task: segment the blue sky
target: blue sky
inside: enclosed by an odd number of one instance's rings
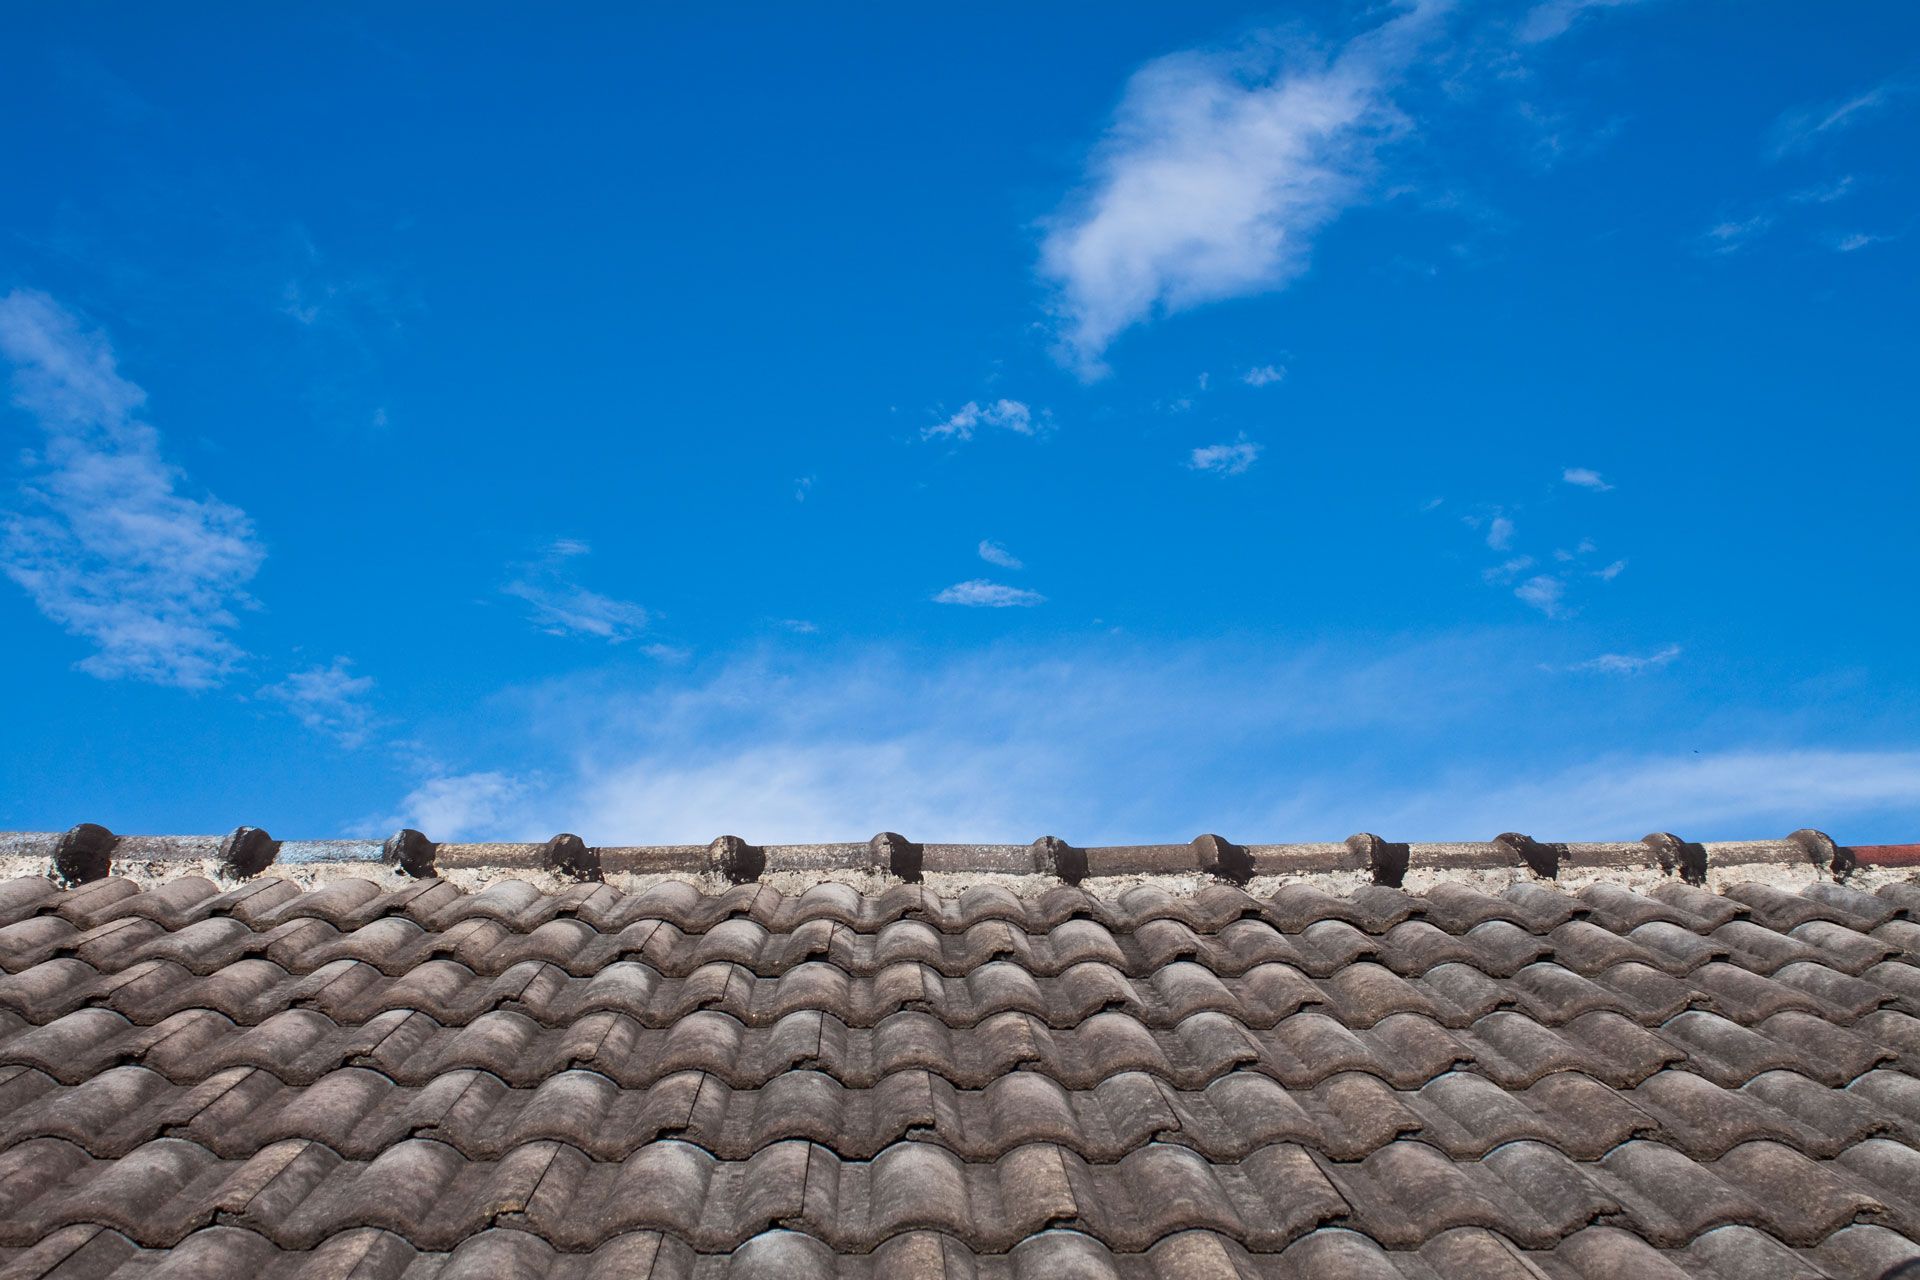
[[[1920,838],[1920,448],[1914,437],[1920,13],[1910,6],[1549,0],[1535,5],[994,7],[931,11],[329,6],[325,9],[13,7],[0,36],[0,364],[5,364],[0,827],[381,835],[406,822],[439,839],[579,832],[591,842],[860,839],[886,828],[923,840],[1335,839],[1364,828],[1395,838],[1763,836],[1815,824],[1852,843]]]

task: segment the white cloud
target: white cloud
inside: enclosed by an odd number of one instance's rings
[[[1591,11],[1626,7],[1642,2],[1642,0],[1549,0],[1537,5],[1526,14],[1517,31],[1518,38],[1525,43],[1537,43],[1553,39],[1565,33],[1582,15]]]
[[[1572,551],[1565,549],[1557,549],[1554,553],[1555,560],[1564,563],[1571,562],[1595,551],[1598,546],[1589,538],[1582,538]]]
[[[1851,253],[1878,243],[1884,243],[1894,239],[1890,236],[1862,233],[1855,232],[1837,237],[1831,242],[1834,250],[1841,253]]]
[[[244,656],[227,634],[237,623],[234,611],[252,604],[244,589],[265,557],[246,513],[217,499],[186,497],[187,475],[162,455],[158,431],[135,416],[147,397],[142,389],[119,375],[111,346],[48,296],[17,289],[0,300],[0,353],[13,365],[12,402],[36,419],[45,437],[41,448],[27,453],[22,508],[6,513],[0,526],[0,558],[9,577],[27,592],[44,615],[97,648],[79,667],[101,678],[129,678],[188,688],[218,685]]]
[[[1514,595],[1524,603],[1538,610],[1550,618],[1561,618],[1565,612],[1563,604],[1565,589],[1564,581],[1549,575],[1538,575],[1527,580],[1514,589]]]
[[[1532,567],[1535,562],[1533,556],[1521,555],[1508,559],[1499,565],[1491,567],[1483,571],[1483,579],[1490,584],[1498,584],[1512,581],[1518,574]]]
[[[1710,227],[1704,235],[1702,248],[1708,253],[1714,255],[1729,255],[1740,251],[1773,226],[1773,215],[1761,212],[1742,219],[1729,219]]]
[[[1362,829],[1401,839],[1480,839],[1518,829],[1549,839],[1631,839],[1666,828],[1696,840],[1774,836],[1810,824],[1859,841],[1911,830],[1920,817],[1920,749],[1870,747],[1844,714],[1842,750],[1799,737],[1794,707],[1767,706],[1765,720],[1741,718],[1674,751],[1671,707],[1642,683],[1532,678],[1534,652],[1509,634],[1278,653],[1267,639],[1169,647],[1082,636],[1059,648],[1006,647],[950,658],[875,648],[829,663],[763,654],[711,669],[611,686],[605,672],[542,683],[489,700],[487,718],[520,756],[418,786],[399,808],[434,838],[543,838],[565,828],[594,843],[703,842],[726,830],[762,842],[860,839],[890,829],[920,840],[1031,840],[1044,831],[1082,845],[1185,840],[1206,829],[1245,841],[1334,839]],[[1115,707],[1151,732],[1114,733]],[[1737,710],[1714,695],[1715,720]],[[1529,734],[1500,732],[1523,718]]]
[[[1026,403],[1001,398],[984,406],[971,400],[943,421],[923,429],[922,439],[952,438],[962,441],[972,440],[977,428],[985,426],[999,427],[1021,435],[1031,436],[1036,433],[1035,415]]]
[[[1574,467],[1564,469],[1562,478],[1565,483],[1599,492],[1610,491],[1614,486],[1606,481],[1598,472],[1588,468]]]
[[[573,539],[560,539],[550,544],[541,558],[516,567],[514,578],[501,588],[503,593],[528,604],[530,621],[548,634],[588,636],[616,644],[632,638],[648,627],[649,615],[643,607],[587,589],[575,580],[569,562],[590,554],[589,544]]]
[[[1856,179],[1849,173],[1834,181],[1820,184],[1791,193],[1788,197],[1791,202],[1803,204],[1826,204],[1835,202],[1851,194]]]
[[[1187,51],[1156,59],[1133,75],[1107,135],[1091,158],[1084,193],[1053,221],[1042,245],[1040,271],[1055,287],[1063,358],[1090,378],[1104,372],[1103,354],[1120,332],[1154,315],[1282,287],[1305,269],[1314,235],[1363,196],[1376,149],[1404,127],[1389,97],[1394,81],[1443,6],[1427,2],[1350,42],[1329,60],[1296,46],[1288,59],[1275,59],[1272,38],[1232,54]]]
[[[1853,126],[1890,103],[1897,94],[1899,86],[1889,81],[1837,102],[1799,108],[1784,113],[1776,122],[1772,131],[1769,149],[1770,158],[1777,160],[1812,147],[1829,135]]]
[[[982,579],[975,579],[956,584],[941,591],[933,597],[934,602],[974,607],[1030,607],[1044,603],[1045,597],[1036,592]]]
[[[400,808],[435,838],[544,838],[558,828],[578,831],[590,843],[706,841],[725,830],[766,842],[858,839],[889,829],[923,840],[1028,840],[1049,831],[1081,843],[1190,838],[1201,830],[1250,830],[1267,792],[1291,793],[1299,779],[1277,783],[1262,762],[1285,756],[1285,748],[1248,749],[1258,734],[1315,735],[1334,725],[1365,730],[1392,716],[1405,726],[1473,704],[1457,688],[1471,662],[1432,649],[1385,661],[1323,655],[1276,661],[1268,647],[1141,652],[1121,642],[1099,639],[1058,650],[1007,649],[945,658],[874,648],[833,664],[761,655],[682,679],[611,689],[604,674],[543,683],[492,703],[489,717],[512,716],[509,734],[549,771],[534,780],[510,761],[494,772],[438,778],[410,794]],[[1154,732],[1114,733],[1115,707]]]
[[[1679,645],[1669,645],[1648,655],[1631,655],[1608,653],[1571,665],[1570,670],[1632,676],[1669,665],[1684,652]]]
[[[337,656],[329,666],[316,666],[288,674],[282,681],[259,690],[261,696],[284,704],[305,727],[332,738],[342,746],[351,749],[364,744],[372,726],[373,714],[368,698],[375,684],[371,677],[351,675],[351,660]]]
[[[528,781],[504,772],[488,771],[430,778],[402,799],[399,813],[382,825],[418,829],[436,841],[482,838],[544,839],[555,833],[533,822],[526,803],[531,799],[532,785]]]
[[[1503,516],[1496,516],[1488,524],[1485,539],[1486,544],[1491,550],[1502,551],[1511,549],[1516,531],[1514,523],[1510,518]]]
[[[1002,545],[990,540],[982,540],[978,547],[978,555],[984,561],[1007,569],[1018,570],[1024,567],[1023,563]]]
[[[801,619],[784,619],[779,623],[784,629],[795,634],[807,635],[816,634],[819,630],[818,626],[809,620]]]
[[[1380,820],[1381,830],[1445,830],[1463,835],[1508,830],[1528,831],[1544,839],[1637,839],[1648,831],[1673,830],[1693,840],[1776,838],[1795,828],[1814,826],[1845,834],[1843,825],[1852,815],[1912,812],[1912,796],[1920,792],[1920,752],[1837,749],[1781,749],[1707,752],[1697,755],[1611,755],[1558,771],[1473,789],[1441,788],[1411,796]]]
[[[1281,382],[1286,376],[1285,368],[1272,365],[1264,365],[1249,369],[1243,376],[1242,381],[1252,387],[1263,387]]]
[[[1595,571],[1594,575],[1604,581],[1611,581],[1618,577],[1628,565],[1628,560],[1621,559],[1612,562],[1600,570]]]
[[[812,474],[796,477],[794,481],[794,502],[805,502],[815,483],[816,477]]]
[[[1246,439],[1243,434],[1235,443],[1218,444],[1192,449],[1188,463],[1190,469],[1228,476],[1244,474],[1254,464],[1262,450],[1262,445]]]

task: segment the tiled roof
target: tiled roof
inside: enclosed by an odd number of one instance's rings
[[[476,890],[401,869],[305,886],[276,873],[220,883],[198,875],[0,882],[0,1276],[466,1279],[521,1276],[1224,1277],[1885,1277],[1920,1253],[1920,887],[1885,871],[1874,893],[1835,880],[1833,851],[1802,850],[1797,881],[1699,887],[1655,870],[1645,893],[1599,879],[1576,890],[1520,869],[1498,893],[1441,878],[1416,894],[1384,884],[1210,883],[1196,890],[981,884],[952,896],[896,878],[869,892],[831,881],[791,894],[770,883],[538,884],[501,877]]]

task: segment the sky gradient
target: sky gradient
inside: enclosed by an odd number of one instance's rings
[[[333,6],[323,11],[15,8],[0,19],[0,429],[6,444],[0,488],[0,828],[381,835],[410,824],[437,839],[581,834],[591,843],[861,839],[887,828],[920,840],[1316,840],[1372,829],[1389,838],[1755,838],[1813,824],[1847,844],[1920,839],[1920,468],[1915,389],[1920,13],[1910,6],[1549,0],[1529,5],[978,7],[943,19],[928,12]]]

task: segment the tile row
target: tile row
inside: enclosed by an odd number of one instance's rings
[[[1612,1090],[1580,1072],[1553,1073],[1523,1090],[1506,1091],[1474,1072],[1447,1072],[1416,1090],[1394,1089],[1368,1073],[1337,1073],[1310,1089],[1290,1090],[1259,1072],[1232,1072],[1199,1089],[1179,1090],[1146,1073],[1120,1072],[1087,1089],[1069,1089],[1037,1071],[1013,1071],[978,1089],[961,1089],[928,1070],[896,1071],[866,1089],[850,1089],[823,1072],[789,1071],[756,1088],[735,1088],[707,1073],[684,1070],[631,1090],[594,1071],[568,1070],[521,1089],[483,1071],[459,1070],[410,1086],[364,1068],[341,1068],[302,1088],[255,1067],[229,1067],[194,1085],[177,1084],[145,1067],[121,1065],[74,1086],[29,1068],[0,1068],[0,1150],[39,1138],[63,1138],[101,1159],[120,1157],[161,1136],[186,1138],[224,1158],[247,1158],[284,1139],[309,1139],[352,1159],[367,1160],[413,1136],[443,1142],[470,1159],[498,1159],[516,1147],[539,1141],[563,1142],[596,1160],[617,1161],[665,1137],[685,1141],[726,1160],[742,1160],[782,1140],[816,1141],[845,1158],[865,1159],[904,1139],[936,1143],[969,1160],[992,1160],[1031,1142],[1052,1142],[1093,1163],[1110,1163],[1154,1142],[1188,1146],[1216,1160],[1240,1160],[1261,1146],[1291,1141],[1335,1160],[1358,1160],[1398,1138],[1417,1137],[1456,1159],[1479,1159],[1506,1142],[1539,1141],[1577,1160],[1597,1160],[1629,1139],[1657,1140],[1697,1160],[1714,1160],[1743,1143],[1764,1139],[1824,1160],[1874,1136],[1920,1141],[1920,1079],[1881,1068],[1837,1090],[1790,1071],[1769,1071],[1732,1090],[1678,1068],[1657,1072],[1630,1090]]]
[[[444,1026],[418,1011],[396,1010],[344,1027],[317,1011],[296,1008],[246,1028],[211,1010],[189,1010],[145,1027],[106,1009],[85,1009],[36,1028],[0,1012],[0,1064],[40,1068],[70,1083],[122,1062],[140,1062],[175,1080],[196,1080],[228,1066],[259,1066],[290,1082],[308,1082],[342,1065],[366,1065],[408,1084],[463,1067],[484,1070],[523,1087],[577,1065],[633,1087],[679,1070],[708,1070],[737,1086],[761,1084],[783,1070],[816,1068],[858,1088],[900,1069],[927,1068],[963,1087],[975,1087],[1010,1069],[1038,1070],[1071,1087],[1088,1087],[1121,1070],[1142,1070],[1181,1087],[1200,1087],[1233,1069],[1254,1069],[1293,1087],[1310,1087],[1335,1072],[1357,1069],[1409,1089],[1450,1070],[1472,1068],[1507,1088],[1524,1088],[1553,1071],[1582,1070],[1612,1087],[1626,1088],[1676,1061],[1725,1087],[1737,1087],[1767,1070],[1792,1070],[1835,1088],[1884,1063],[1913,1073],[1920,1064],[1920,1020],[1885,1009],[1845,1029],[1799,1012],[1779,1012],[1750,1028],[1705,1011],[1688,1010],[1654,1030],[1601,1010],[1551,1028],[1510,1010],[1490,1013],[1466,1028],[1450,1029],[1419,1014],[1393,1014],[1368,1029],[1350,1029],[1322,1013],[1305,1011],[1266,1028],[1250,1028],[1219,1013],[1197,1013],[1168,1028],[1150,1028],[1124,1013],[1100,1013],[1071,1028],[1054,1029],[1024,1013],[996,1014],[971,1027],[955,1028],[919,1011],[895,1013],[871,1028],[851,1027],[817,1010],[790,1014],[767,1026],[749,1026],[722,1012],[698,1010],[666,1028],[648,1028],[618,1013],[592,1014],[564,1027],[548,1027],[512,1010],[490,1012],[463,1026]]]
[[[305,892],[291,880],[269,876],[225,891],[208,879],[188,875],[143,892],[129,880],[110,878],[63,891],[41,878],[0,882],[0,923],[52,911],[87,926],[136,914],[174,927],[225,914],[268,928],[292,918],[320,918],[345,929],[398,913],[440,929],[471,919],[492,919],[524,932],[556,918],[580,918],[598,930],[615,932],[639,920],[663,919],[693,933],[730,919],[747,919],[780,932],[811,922],[838,923],[867,933],[906,918],[951,931],[994,920],[1039,933],[1070,919],[1088,919],[1122,931],[1152,919],[1175,919],[1207,932],[1237,918],[1268,918],[1276,924],[1332,919],[1381,929],[1434,908],[1426,898],[1371,886],[1341,897],[1299,884],[1265,897],[1217,884],[1186,895],[1151,886],[1136,887],[1110,899],[1074,887],[1023,898],[1000,886],[979,886],[951,899],[918,886],[897,885],[873,895],[830,881],[793,896],[758,884],[711,892],[684,881],[666,881],[631,895],[602,884],[580,884],[553,893],[512,878],[496,879],[472,894],[442,880],[338,880]],[[1522,923],[1535,918],[1519,902],[1479,895],[1464,900],[1443,892],[1438,904],[1443,917],[1508,918]],[[1569,917],[1551,911],[1554,923]]]
[[[1200,1229],[1226,1236],[1254,1252],[1277,1252],[1321,1225],[1347,1226],[1387,1249],[1416,1250],[1442,1233],[1464,1227],[1495,1229],[1525,1248],[1545,1249],[1602,1219],[1660,1248],[1680,1248],[1717,1226],[1748,1225],[1792,1246],[1808,1247],[1857,1222],[1911,1233],[1920,1219],[1920,1155],[1904,1143],[1873,1138],[1821,1163],[1765,1140],[1743,1144],[1713,1162],[1696,1162],[1658,1142],[1628,1141],[1595,1162],[1577,1162],[1541,1143],[1509,1142],[1479,1161],[1456,1162],[1422,1141],[1398,1140],[1351,1164],[1328,1161],[1292,1143],[1261,1147],[1239,1162],[1210,1162],[1187,1147],[1156,1142],[1110,1164],[1090,1164],[1056,1144],[1021,1146],[990,1162],[967,1162],[933,1144],[908,1140],[868,1160],[845,1160],[815,1143],[779,1142],[742,1161],[724,1161],[691,1144],[668,1140],[647,1145],[620,1162],[597,1162],[565,1143],[537,1142],[514,1148],[497,1161],[469,1161],[445,1143],[410,1138],[369,1161],[350,1161],[320,1144],[298,1139],[277,1143],[244,1160],[227,1160],[190,1141],[162,1137],[117,1160],[100,1161],[63,1139],[37,1139],[0,1152],[0,1194],[11,1207],[0,1221],[0,1246],[27,1247],[68,1226],[105,1225],[144,1247],[172,1246],[214,1222],[256,1230],[280,1248],[309,1249],[346,1230],[375,1226],[424,1249],[449,1250],[490,1225],[522,1229],[568,1252],[587,1252],[628,1231],[660,1231],[706,1254],[738,1248],[771,1223],[801,1231],[836,1251],[863,1254],[908,1231],[938,1231],[999,1254],[1048,1229],[1068,1224],[1114,1250],[1138,1253],[1180,1231]]]
[[[246,960],[265,960],[291,972],[308,973],[339,960],[357,960],[395,978],[439,958],[491,977],[533,960],[585,978],[623,961],[638,961],[667,977],[682,978],[710,964],[737,964],[758,977],[779,977],[808,963],[829,963],[851,977],[872,977],[898,964],[920,964],[947,978],[962,978],[999,960],[1046,978],[1083,964],[1102,964],[1142,980],[1184,960],[1235,978],[1262,964],[1284,964],[1323,979],[1356,962],[1375,962],[1403,976],[1417,976],[1443,964],[1464,964],[1500,978],[1547,959],[1587,976],[1629,962],[1678,977],[1718,962],[1767,976],[1794,964],[1816,964],[1853,977],[1886,963],[1920,961],[1920,925],[1894,920],[1867,934],[1814,920],[1783,933],[1735,920],[1702,935],[1665,922],[1650,922],[1618,935],[1586,921],[1571,921],[1538,935],[1501,920],[1483,923],[1462,934],[1449,934],[1424,921],[1406,921],[1381,934],[1368,934],[1340,921],[1323,921],[1290,936],[1259,920],[1233,921],[1214,934],[1200,934],[1178,921],[1154,921],[1121,935],[1092,922],[1071,921],[1044,935],[1027,935],[992,921],[958,934],[943,934],[915,922],[897,922],[872,935],[821,922],[779,934],[745,919],[723,923],[702,934],[687,934],[665,921],[646,921],[609,935],[575,920],[552,921],[525,935],[492,921],[470,921],[437,933],[399,916],[345,931],[308,917],[258,932],[229,917],[209,918],[172,932],[145,918],[124,918],[84,930],[58,916],[35,916],[0,929],[0,970],[16,975],[51,961],[75,958],[102,972],[121,972],[150,961],[169,961],[201,977]]]
[[[1375,934],[1417,917],[1453,934],[1498,919],[1537,933],[1581,917],[1619,931],[1655,920],[1703,931],[1742,917],[1781,931],[1819,920],[1863,933],[1920,911],[1920,886],[1895,884],[1871,894],[1819,880],[1794,893],[1756,883],[1737,885],[1720,895],[1669,880],[1642,895],[1608,883],[1588,885],[1572,895],[1530,880],[1493,895],[1444,881],[1419,894],[1369,885],[1339,896],[1297,881],[1263,895],[1220,884],[1182,895],[1152,885],[1133,887],[1109,899],[1079,888],[1060,888],[1023,898],[1000,886],[978,886],[951,898],[919,886],[900,885],[866,896],[844,884],[821,883],[794,897],[757,884],[711,893],[687,882],[667,881],[632,895],[602,884],[582,884],[553,893],[514,879],[499,879],[470,894],[443,880],[340,880],[305,892],[291,880],[270,876],[224,890],[203,877],[182,876],[145,891],[126,878],[105,878],[68,891],[33,877],[0,882],[0,925],[52,913],[86,927],[128,917],[150,918],[172,929],[222,915],[265,929],[298,918],[322,919],[344,930],[399,914],[438,930],[472,919],[490,919],[522,933],[559,918],[579,919],[599,932],[616,932],[641,920],[665,920],[684,932],[701,933],[727,920],[745,919],[779,933],[813,922],[836,923],[866,934],[900,920],[918,921],[941,932],[962,932],[982,922],[999,921],[1018,931],[1041,935],[1070,920],[1087,920],[1122,933],[1156,920],[1176,921],[1205,934],[1240,919],[1259,919],[1288,934],[1320,921],[1338,921]]]
[[[750,1027],[723,1013],[699,1010],[660,1030],[615,1013],[594,1014],[557,1029],[510,1010],[486,1013],[465,1026],[446,1027],[420,1012],[396,1010],[344,1028],[318,1011],[294,1009],[245,1028],[210,1010],[189,1010],[144,1027],[106,1009],[84,1009],[37,1027],[0,1012],[0,1066],[27,1066],[74,1084],[119,1064],[142,1064],[178,1083],[196,1082],[235,1065],[263,1068],[288,1083],[310,1083],[343,1066],[365,1066],[407,1085],[463,1068],[484,1071],[524,1088],[576,1066],[604,1074],[623,1087],[641,1087],[681,1070],[708,1071],[735,1087],[758,1087],[786,1070],[819,1070],[852,1087],[865,1087],[898,1070],[930,1070],[960,1087],[980,1087],[1010,1070],[1035,1070],[1070,1088],[1089,1088],[1122,1071],[1142,1071],[1182,1088],[1200,1088],[1232,1070],[1256,1070],[1291,1088],[1310,1088],[1339,1071],[1365,1071],[1398,1088],[1418,1088],[1445,1072],[1472,1068],[1504,1088],[1522,1089],[1557,1071],[1580,1071],[1613,1088],[1629,1088],[1676,1062],[1726,1088],[1736,1088],[1768,1070],[1790,1070],[1835,1088],[1884,1063],[1912,1073],[1920,1062],[1920,1020],[1885,1009],[1845,1029],[1798,1012],[1779,1012],[1751,1029],[1704,1011],[1688,1011],[1652,1031],[1610,1012],[1591,1012],[1552,1028],[1509,1010],[1488,1014],[1465,1029],[1449,1029],[1420,1014],[1395,1014],[1362,1031],[1310,1010],[1257,1030],[1217,1013],[1198,1013],[1167,1029],[1150,1028],[1124,1013],[1099,1013],[1072,1029],[1054,1029],[1024,1013],[996,1014],[969,1028],[954,1028],[923,1012],[897,1012],[871,1028],[851,1027],[819,1011],[790,1014],[770,1026]]]
[[[149,959],[106,973],[77,958],[59,958],[0,976],[0,1008],[40,1025],[86,1008],[109,1009],[145,1026],[190,1009],[211,1009],[247,1026],[296,1008],[314,1009],[345,1026],[394,1010],[420,1011],[443,1025],[465,1025],[492,1011],[514,1010],[548,1026],[563,1026],[595,1013],[619,1013],[646,1027],[665,1028],[701,1009],[722,1012],[749,1026],[767,1026],[802,1010],[826,1012],[849,1026],[870,1027],[901,1011],[926,1012],[953,1028],[971,1027],[999,1013],[1024,1012],[1053,1028],[1070,1028],[1102,1012],[1122,1012],[1149,1027],[1169,1028],[1200,1012],[1218,1012],[1250,1027],[1267,1028],[1306,1009],[1321,1012],[1359,1030],[1397,1014],[1417,1014],[1458,1029],[1508,1008],[1550,1027],[1598,1010],[1617,1013],[1645,1026],[1660,1026],[1687,1009],[1705,1009],[1748,1027],[1790,1010],[1846,1026],[1881,1008],[1920,1016],[1920,966],[1885,961],[1854,977],[1813,961],[1793,960],[1768,976],[1716,959],[1679,978],[1637,961],[1621,961],[1587,975],[1545,959],[1497,977],[1461,961],[1447,961],[1409,978],[1376,961],[1358,960],[1318,978],[1293,965],[1267,960],[1228,980],[1195,961],[1173,961],[1137,978],[1104,961],[1082,961],[1056,974],[1036,973],[1010,961],[990,961],[958,978],[916,961],[897,961],[869,975],[854,975],[828,961],[806,961],[775,977],[761,977],[737,962],[715,960],[676,977],[641,961],[615,961],[582,978],[546,961],[523,960],[492,976],[450,959],[427,960],[394,976],[363,960],[340,958],[301,973],[262,958],[241,959],[202,976],[173,960]]]
[[[1660,1250],[1615,1227],[1587,1227],[1545,1251],[1524,1250],[1483,1227],[1446,1231],[1416,1250],[1390,1251],[1344,1227],[1316,1228],[1279,1253],[1251,1254],[1229,1237],[1200,1229],[1174,1234],[1139,1253],[1117,1253],[1082,1232],[1054,1228],[1030,1237],[1005,1254],[976,1253],[954,1237],[934,1232],[904,1232],[863,1255],[838,1254],[804,1233],[776,1228],[762,1232],[729,1254],[703,1254],[660,1232],[625,1232],[588,1253],[563,1253],[533,1234],[506,1228],[481,1230],[448,1253],[422,1252],[400,1236],[371,1227],[336,1234],[312,1250],[282,1250],[258,1233],[224,1225],[200,1229],[169,1252],[146,1250],[109,1228],[85,1225],[61,1229],[28,1249],[0,1249],[0,1278],[82,1280],[211,1280],[499,1280],[503,1277],[546,1277],[552,1280],[1054,1280],[1386,1280],[1755,1280],[1886,1280],[1920,1259],[1920,1246],[1883,1226],[1846,1226],[1812,1248],[1796,1249],[1748,1226],[1713,1228],[1679,1250]]]

